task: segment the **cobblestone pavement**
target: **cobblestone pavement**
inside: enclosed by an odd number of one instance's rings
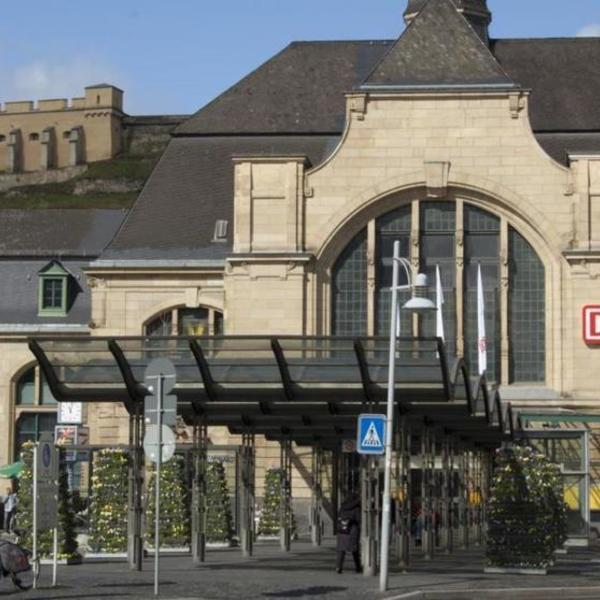
[[[283,554],[276,543],[263,543],[255,545],[255,557],[244,560],[237,549],[209,551],[207,563],[199,567],[192,567],[190,556],[166,556],[161,559],[161,598],[176,600],[190,599],[203,600],[252,600],[287,599],[316,600],[371,600],[396,597],[422,590],[428,591],[426,598],[462,599],[467,598],[476,600],[486,597],[485,590],[505,590],[504,595],[493,594],[499,600],[520,598],[512,588],[528,589],[532,592],[527,597],[548,599],[556,597],[565,600],[572,598],[600,598],[600,553],[596,550],[574,552],[562,557],[548,576],[540,577],[484,575],[483,570],[483,554],[479,549],[457,551],[453,556],[440,556],[429,562],[417,558],[406,574],[395,568],[391,574],[389,595],[378,595],[378,579],[355,574],[350,570],[339,576],[334,570],[334,545],[331,539],[323,547],[315,550],[308,542],[295,542],[291,553]],[[129,572],[124,561],[59,567],[59,588],[49,589],[50,567],[43,565],[39,590],[16,593],[10,581],[0,581],[0,598],[33,599],[147,599],[153,598],[153,562],[151,558],[145,561],[143,573]],[[534,593],[533,588],[546,588],[546,592]]]

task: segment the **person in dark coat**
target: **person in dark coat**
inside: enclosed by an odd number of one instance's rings
[[[346,552],[351,552],[353,557],[356,571],[358,574],[362,571],[359,548],[360,544],[361,518],[360,496],[354,495],[348,498],[342,503],[337,520],[337,558],[336,567],[337,573],[342,573],[344,562]]]

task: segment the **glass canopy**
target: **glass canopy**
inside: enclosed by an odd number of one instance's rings
[[[37,359],[53,394],[59,401],[122,402],[131,414],[138,413],[148,392],[144,380],[145,369],[155,358],[169,358],[176,368],[177,383],[172,393],[177,396],[179,415],[189,424],[202,423],[228,427],[232,433],[252,432],[273,439],[291,439],[299,443],[332,445],[355,435],[356,416],[365,412],[385,412],[388,366],[388,339],[381,337],[268,337],[256,336],[178,337],[71,338],[31,338],[29,345]],[[520,421],[508,406],[503,405],[497,391],[488,387],[485,377],[471,377],[462,358],[448,357],[442,340],[437,338],[402,338],[397,341],[395,395],[397,415],[407,420],[413,430],[428,426],[458,435],[467,442],[487,447],[495,447],[513,434]]]

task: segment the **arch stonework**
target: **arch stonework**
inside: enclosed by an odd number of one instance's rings
[[[369,219],[379,216],[400,205],[415,200],[428,200],[423,170],[404,175],[400,175],[363,189],[349,200],[348,205],[336,212],[314,237],[316,243],[315,254],[319,262],[323,261],[329,268],[339,253]],[[452,172],[448,182],[449,198],[459,196],[500,216],[505,216],[514,227],[523,233],[539,255],[545,257],[544,263],[558,260],[564,243],[555,227],[549,220],[532,202],[498,182],[474,175]],[[429,198],[440,200],[445,198]]]
[[[339,211],[322,228],[324,240],[316,253],[317,263],[312,294],[315,332],[325,334],[331,330],[331,292],[332,268],[343,250],[360,231],[368,227],[369,222],[403,205],[410,205],[414,200],[423,201],[433,200],[450,201],[462,200],[503,218],[530,243],[544,265],[546,276],[546,381],[548,386],[562,391],[564,384],[561,366],[563,343],[561,332],[563,327],[562,294],[563,269],[566,265],[561,253],[561,238],[552,224],[532,203],[498,183],[471,175],[456,173],[449,179],[447,196],[440,198],[428,198],[423,173],[416,172],[407,176],[393,178],[383,183],[361,191],[350,201],[356,208],[349,212],[345,210]],[[550,315],[559,315],[558,322]],[[368,260],[373,261],[374,257],[369,255]]]

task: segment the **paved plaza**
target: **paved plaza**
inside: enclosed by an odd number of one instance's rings
[[[283,554],[275,543],[257,544],[254,558],[245,560],[237,549],[209,551],[206,565],[193,567],[189,556],[165,556],[161,562],[161,599],[235,600],[302,599],[308,600],[379,599],[387,598],[465,600],[492,598],[496,600],[593,598],[600,599],[600,553],[597,549],[571,552],[561,558],[547,577],[484,575],[482,551],[477,549],[457,551],[454,556],[439,556],[431,563],[418,558],[406,574],[394,568],[388,594],[378,594],[378,580],[349,572],[339,575],[334,570],[334,540],[328,540],[322,548],[316,549],[305,541],[295,542],[291,553]],[[59,568],[59,588],[49,589],[50,567],[44,565],[38,591],[16,593],[9,581],[0,581],[0,598],[8,597],[28,599],[132,599],[153,597],[153,561],[148,558],[141,573],[129,572],[125,562],[93,563]]]

